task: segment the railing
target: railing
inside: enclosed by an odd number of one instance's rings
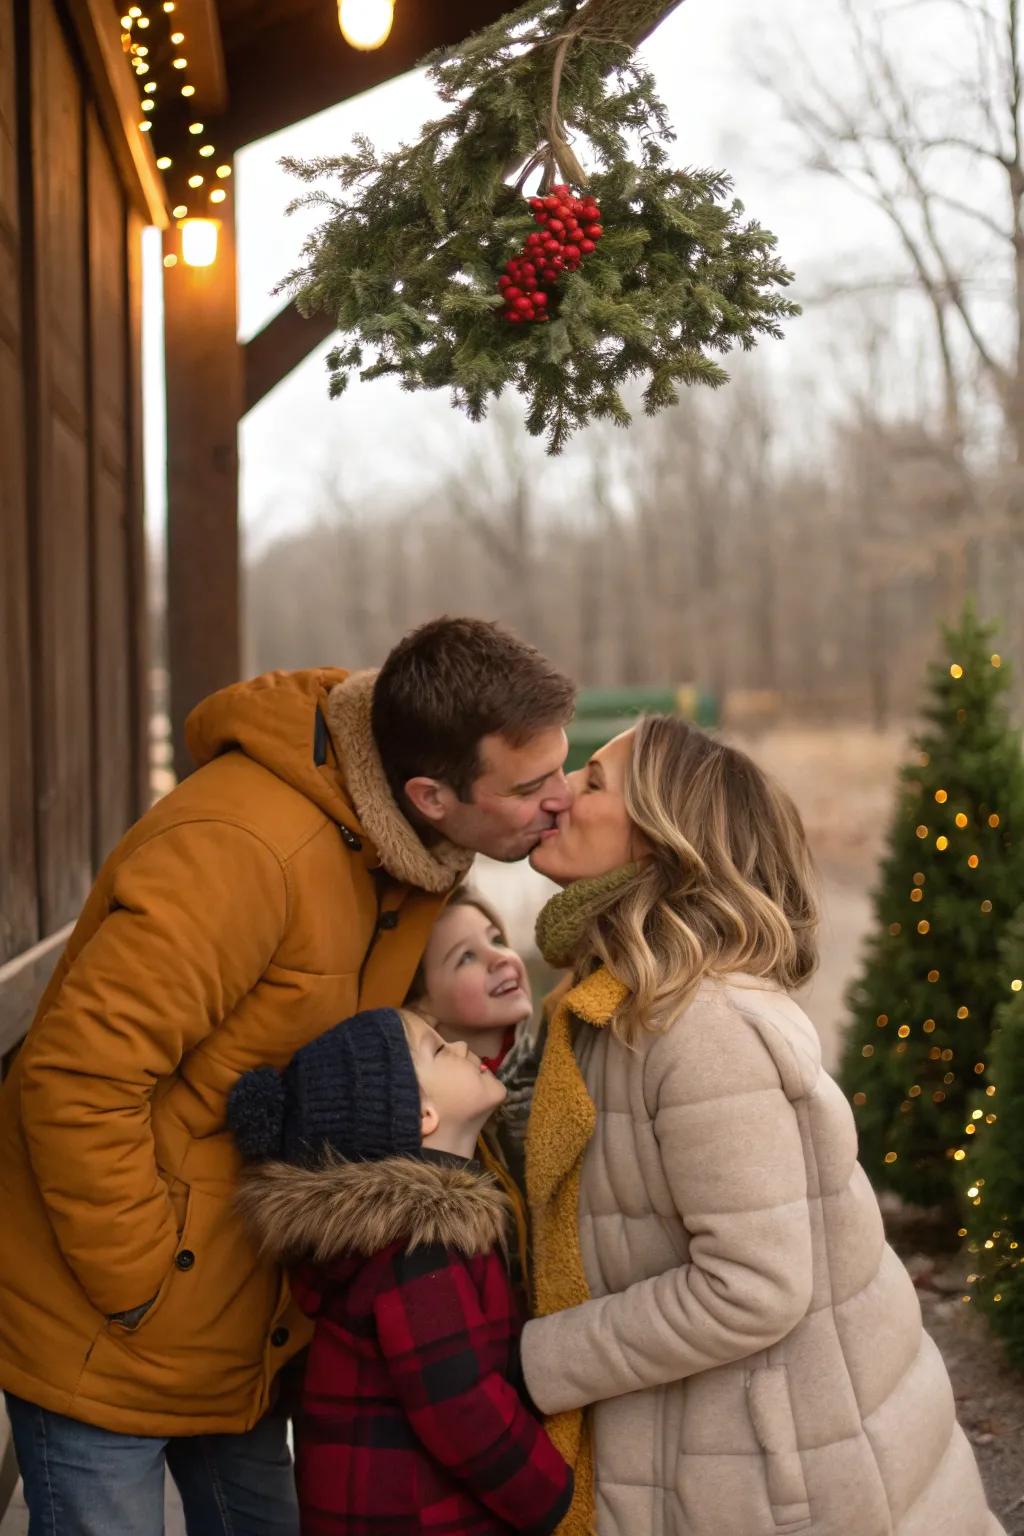
[[[577,698],[576,715],[568,730],[569,752],[566,767],[569,772],[583,766],[597,748],[629,727],[640,714],[663,713],[678,715],[703,727],[713,727],[719,723],[719,703],[716,696],[691,684],[679,685],[659,685],[581,690]]]

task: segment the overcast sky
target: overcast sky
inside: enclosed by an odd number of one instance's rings
[[[645,50],[677,131],[676,153],[681,164],[726,168],[749,213],[778,234],[780,254],[797,275],[797,299],[855,256],[864,268],[881,270],[894,258],[886,226],[861,201],[832,182],[795,170],[799,157],[771,96],[753,85],[751,62],[790,29],[813,58],[826,59],[833,78],[841,81],[845,64],[828,0],[813,6],[808,0],[687,0],[650,39]],[[249,414],[242,426],[242,516],[250,538],[259,543],[309,516],[325,478],[335,479],[355,506],[417,493],[436,480],[486,431],[453,412],[445,393],[406,395],[390,380],[351,386],[341,401],[328,401],[322,347]],[[261,328],[280,305],[270,290],[295,261],[309,219],[282,214],[297,188],[276,163],[282,154],[338,153],[358,130],[386,149],[414,138],[436,102],[426,76],[414,72],[247,148],[239,156],[236,185],[240,262],[240,333],[246,339]],[[838,362],[827,320],[817,310],[792,323],[785,342],[765,342],[760,351],[786,409],[799,411],[802,394],[826,392]],[[158,524],[163,508],[158,348],[159,306],[152,294],[148,306],[147,384],[149,397],[148,478],[151,518]],[[571,475],[586,450],[585,435],[572,446],[557,473]],[[159,254],[151,242],[148,270],[159,280]],[[541,452],[524,438],[524,452]]]

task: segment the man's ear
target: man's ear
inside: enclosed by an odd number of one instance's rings
[[[433,778],[425,777],[416,777],[406,781],[404,788],[406,797],[416,813],[428,822],[436,824],[443,820],[452,799],[452,792],[447,786]]]
[[[439,1124],[439,1115],[435,1107],[428,1100],[421,1100],[421,1140],[425,1142],[437,1129]]]

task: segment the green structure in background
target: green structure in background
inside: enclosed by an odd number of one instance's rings
[[[582,690],[577,697],[576,715],[568,730],[569,750],[566,769],[572,771],[584,765],[596,749],[624,730],[640,715],[651,713],[676,714],[702,727],[713,728],[719,724],[719,703],[715,696],[692,685],[641,686]]]

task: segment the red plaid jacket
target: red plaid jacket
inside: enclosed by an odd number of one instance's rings
[[[268,1164],[250,1174],[242,1199],[265,1245],[273,1228],[281,1258],[306,1257],[293,1272],[294,1295],[317,1323],[307,1367],[297,1440],[297,1473],[303,1536],[506,1536],[511,1531],[548,1536],[564,1515],[571,1499],[572,1477],[517,1387],[519,1321],[501,1249],[507,1208],[500,1191],[471,1165],[394,1158],[383,1163],[333,1164],[314,1172]]]

